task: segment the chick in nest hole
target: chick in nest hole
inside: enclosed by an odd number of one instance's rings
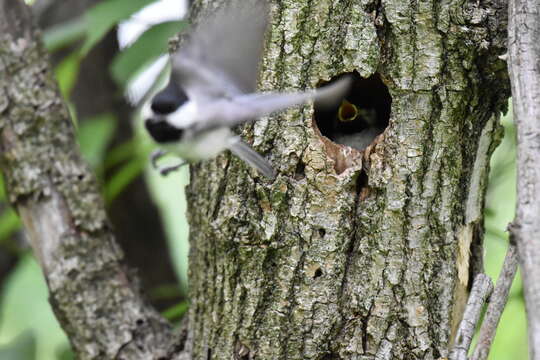
[[[377,114],[375,109],[361,107],[344,99],[340,105],[333,120],[332,129],[329,138],[334,142],[343,145],[349,146],[360,150],[364,149],[372,143],[374,139],[384,131],[384,127],[380,125],[377,119]]]

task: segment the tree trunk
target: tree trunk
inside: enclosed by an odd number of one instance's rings
[[[517,244],[524,285],[524,292],[526,304],[528,324],[530,359],[535,360],[540,359],[540,245],[538,239],[540,231],[540,64],[540,5],[539,1],[513,0],[509,2],[511,20],[509,26],[509,63],[512,85],[514,119],[516,123],[518,143],[517,188],[518,202],[516,212],[516,218],[511,228],[512,234]]]
[[[342,74],[356,72],[354,89],[349,96],[376,109],[379,123],[389,125],[365,152],[338,145],[322,135],[331,114],[317,112],[310,106],[265,119],[243,129],[243,136],[271,161],[280,174],[273,182],[263,178],[229,153],[192,167],[188,194],[191,237],[189,335],[188,347],[194,359],[436,359],[448,356],[456,325],[461,318],[472,274],[481,270],[484,199],[490,156],[501,136],[499,113],[505,110],[509,89],[505,63],[497,57],[505,52],[507,11],[505,2],[494,1],[475,3],[456,1],[405,2],[398,0],[356,2],[284,0],[272,6],[272,18],[260,83],[262,90],[310,88]],[[196,3],[195,11],[200,17],[207,4],[216,2],[208,0]],[[386,87],[392,100],[385,100]]]

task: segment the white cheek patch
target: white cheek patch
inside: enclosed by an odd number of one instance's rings
[[[155,115],[153,111],[151,109],[151,103],[150,101],[146,101],[142,107],[140,112],[142,120],[144,121],[148,119],[153,118]]]
[[[197,104],[193,101],[188,101],[183,105],[178,108],[175,112],[171,113],[166,116],[167,122],[176,127],[180,129],[188,127],[195,123],[197,118]]]

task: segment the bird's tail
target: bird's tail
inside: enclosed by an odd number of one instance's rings
[[[243,142],[239,137],[232,138],[228,147],[231,152],[237,156],[242,160],[259,171],[260,172],[267,177],[271,179],[274,179],[276,175],[271,165],[259,154],[254,150],[247,144]]]

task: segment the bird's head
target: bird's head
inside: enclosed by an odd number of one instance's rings
[[[168,85],[164,89],[154,96],[150,103],[149,108],[145,117],[145,127],[153,139],[158,143],[167,143],[181,140],[184,130],[183,128],[176,125],[174,120],[175,114],[179,112],[182,106],[188,102],[188,98],[186,94],[180,87],[176,85],[174,81],[170,81]]]

